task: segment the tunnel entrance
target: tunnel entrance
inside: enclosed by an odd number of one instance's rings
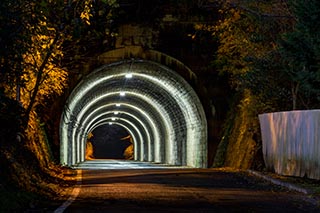
[[[118,159],[133,160],[133,155],[132,151],[134,146],[130,140],[130,135],[128,131],[124,128],[118,125],[109,124],[102,125],[96,128],[92,132],[92,137],[90,137],[89,141],[92,145],[92,157],[95,159]]]
[[[74,88],[68,99],[61,117],[60,130],[61,148],[60,160],[63,165],[74,165],[85,161],[86,143],[88,134],[94,130],[98,131],[98,127],[111,123],[126,130],[133,142],[133,161],[145,161],[180,166],[186,166],[198,168],[207,168],[207,123],[203,107],[196,93],[186,80],[176,72],[161,64],[151,61],[130,59],[102,66],[83,78],[81,82]],[[99,147],[95,157],[108,157],[100,153]]]

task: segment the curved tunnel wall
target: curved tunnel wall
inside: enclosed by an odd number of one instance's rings
[[[111,123],[122,126],[130,132],[134,140],[134,159],[140,161],[146,161],[202,168],[207,167],[207,124],[204,111],[199,99],[190,85],[177,73],[162,65],[154,62],[142,60],[128,60],[103,66],[88,75],[78,84],[69,97],[62,115],[60,127],[61,151],[61,164],[70,166],[84,161],[87,134],[99,125]]]

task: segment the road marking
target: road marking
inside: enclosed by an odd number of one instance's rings
[[[77,197],[80,192],[82,180],[82,170],[77,170],[77,183],[71,194],[71,195],[67,201],[66,201],[59,207],[53,212],[56,213],[63,213],[66,209],[66,208],[72,204],[72,203]]]

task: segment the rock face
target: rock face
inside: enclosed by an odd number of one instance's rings
[[[320,114],[320,110],[307,110],[305,111],[294,111],[271,113],[263,114],[259,115],[263,145],[263,152],[265,163],[268,169],[273,170],[278,174],[304,177],[305,176],[315,179],[320,179]]]

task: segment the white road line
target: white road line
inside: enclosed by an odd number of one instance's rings
[[[82,180],[82,170],[77,170],[77,183],[71,194],[71,195],[67,201],[66,201],[59,207],[53,212],[56,213],[63,213],[66,209],[66,208],[72,204],[72,203],[77,197],[80,192]]]

